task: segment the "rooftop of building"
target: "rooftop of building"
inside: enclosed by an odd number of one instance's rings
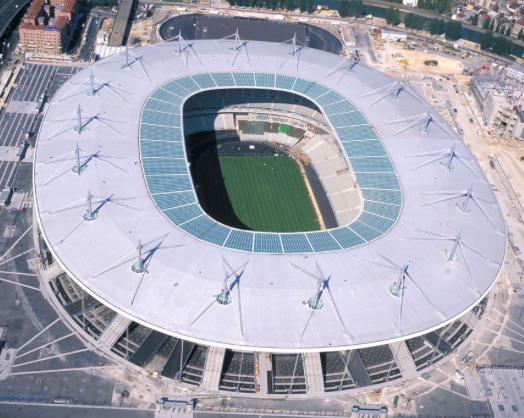
[[[516,63],[514,63],[510,65],[509,68],[517,72],[522,73],[524,74],[524,66],[520,64]]]
[[[48,23],[43,25],[39,24],[38,18],[41,14],[43,8],[48,4],[49,4],[47,0],[33,0],[25,16],[23,22],[20,26],[21,29],[38,30],[46,30],[46,26],[55,26],[61,29],[68,24],[68,19],[63,15],[52,18],[48,17],[49,20],[53,19],[52,23]],[[65,0],[64,5],[59,7],[64,14],[71,13],[77,1],[78,0]],[[53,0],[51,0],[50,6],[53,6]],[[32,20],[34,22],[28,22],[28,20]]]

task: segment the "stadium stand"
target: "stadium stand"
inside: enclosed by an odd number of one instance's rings
[[[325,391],[327,392],[350,389],[356,386],[350,373],[348,368],[348,364],[350,359],[350,352],[326,352],[320,354],[323,374]]]
[[[272,354],[273,376],[273,385],[274,393],[306,393],[306,384],[304,370],[303,354]]]
[[[219,388],[223,390],[241,392],[254,393],[256,389],[255,372],[255,353],[241,352],[230,350],[226,350],[220,381]]]

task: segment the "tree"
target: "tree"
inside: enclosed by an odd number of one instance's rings
[[[414,21],[414,16],[416,16],[412,13],[407,13],[404,18],[404,22],[403,20],[404,26],[408,29],[414,29],[413,23]]]
[[[492,47],[493,53],[504,56],[510,53],[511,50],[513,46],[513,43],[508,39],[502,36],[498,36],[493,40]]]
[[[349,3],[349,16],[354,17],[358,17],[363,13],[364,9],[364,5],[362,0],[350,0]]]
[[[448,21],[446,25],[445,32],[445,36],[447,40],[451,40],[453,41],[459,39],[461,35],[462,29],[462,27],[461,22],[452,20],[454,21]]]
[[[399,9],[394,8],[390,7],[387,12],[386,17],[386,21],[388,25],[390,25],[395,26],[399,24],[400,20],[400,13]]]
[[[493,20],[492,19],[489,25],[489,28],[488,29],[492,31],[494,30],[495,25],[495,21]]]
[[[431,19],[429,24],[429,28],[428,29],[431,35],[437,35],[441,34],[444,30],[444,21],[440,19]]]
[[[349,16],[349,0],[341,0],[341,1],[339,5],[338,12],[340,16],[340,17],[344,18]]]
[[[307,9],[308,13],[311,13],[314,7],[314,0],[306,0],[307,5]]]
[[[470,20],[472,25],[476,27],[477,25],[478,27],[478,14],[474,14],[474,16],[473,14]]]
[[[483,50],[489,49],[492,45],[493,41],[494,38],[493,33],[491,30],[487,30],[482,36],[480,40],[480,48]]]
[[[486,16],[486,17],[483,24],[483,29],[488,30],[491,22],[490,23],[491,19],[490,20],[489,16]]]
[[[288,10],[292,10],[294,2],[294,0],[285,0],[284,5],[285,3],[285,9]]]
[[[511,34],[511,30],[512,30],[511,26],[509,26],[506,28],[505,35],[509,37]]]
[[[446,13],[450,11],[451,9],[451,0],[419,0],[417,4],[417,7],[424,9],[432,10],[437,12],[440,13]]]
[[[305,12],[307,9],[307,5],[306,0],[298,0],[298,7],[300,11],[301,12]]]
[[[518,33],[518,37],[517,35],[518,40],[523,40],[524,38],[524,28],[523,29],[522,27]]]
[[[420,15],[416,15],[415,18],[415,28],[419,30],[421,30],[425,28],[427,30],[428,25],[429,25],[428,21],[425,17]]]
[[[497,25],[495,31],[496,33],[500,33],[500,28],[501,30],[500,23],[497,23]]]

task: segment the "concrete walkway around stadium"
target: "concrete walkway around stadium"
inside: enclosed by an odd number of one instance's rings
[[[452,415],[489,414],[486,405],[488,398],[486,391],[476,370],[476,365],[520,366],[524,360],[524,293],[522,287],[522,264],[518,247],[524,248],[524,229],[522,225],[522,206],[523,200],[519,190],[524,190],[524,164],[520,162],[520,156],[524,154],[524,147],[519,143],[494,143],[481,124],[471,125],[469,121],[470,114],[474,115],[477,121],[482,120],[476,108],[470,106],[472,101],[468,94],[465,85],[460,85],[460,96],[453,91],[452,84],[457,81],[442,82],[448,91],[444,93],[458,111],[459,126],[464,128],[463,140],[475,154],[495,191],[506,221],[508,230],[512,235],[513,246],[508,244],[506,263],[490,296],[489,307],[477,332],[470,342],[461,347],[457,354],[440,367],[432,370],[415,380],[384,389],[379,397],[382,402],[390,405],[395,395],[401,396],[398,411],[410,415],[421,414]],[[456,369],[463,371],[465,381],[463,386],[453,377]],[[488,156],[494,154],[497,160],[495,169],[490,169]],[[472,356],[472,362],[465,366],[461,361],[469,352]]]

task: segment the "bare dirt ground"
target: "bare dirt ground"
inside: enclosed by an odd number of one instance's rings
[[[383,62],[393,71],[412,71],[436,74],[462,74],[464,66],[461,60],[423,52],[403,49],[404,44],[397,42],[388,42],[383,45],[384,49],[380,53]],[[438,62],[438,66],[430,66],[423,63],[428,60],[434,60]],[[407,60],[407,64],[401,64],[399,61],[401,57]]]
[[[139,39],[142,44],[148,43],[151,36],[151,34],[153,23],[153,18],[149,18],[140,20],[133,22],[130,34],[130,38]]]

